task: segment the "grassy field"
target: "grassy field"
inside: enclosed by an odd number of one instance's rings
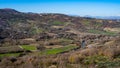
[[[25,50],[31,50],[29,51],[33,50],[37,50],[36,46],[32,45],[21,45],[21,47]]]
[[[51,23],[53,24],[51,25],[57,25],[55,26],[60,25],[65,25],[65,22],[55,21]]]
[[[95,30],[96,29],[91,29],[89,30],[88,31],[88,32],[96,34],[108,35],[113,36],[117,35],[117,33],[105,31]]]
[[[0,57],[6,57],[15,56],[13,57],[19,56],[21,52],[17,53],[10,53],[0,54]],[[21,46],[24,50],[28,50],[33,51],[31,50],[36,50],[36,46],[30,45],[21,45]]]
[[[52,55],[52,54],[56,54],[67,51],[77,48],[77,46],[73,45],[67,45],[69,46],[65,46],[60,48],[48,49],[44,51],[41,52],[41,54]]]
[[[82,23],[86,26],[89,26],[90,24],[90,22],[88,21],[82,21],[85,23]]]
[[[44,29],[35,27],[32,27],[31,30],[31,34],[36,34],[41,33],[45,30]]]
[[[20,53],[6,53],[4,54],[0,54],[0,58],[4,57],[8,57],[12,56],[15,57],[20,55]]]

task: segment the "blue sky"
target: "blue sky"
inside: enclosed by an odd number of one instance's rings
[[[0,8],[10,8],[15,9],[19,11],[26,12],[42,13],[58,13],[67,14],[78,15],[83,16],[87,15],[96,16],[120,16],[120,0],[0,0]]]

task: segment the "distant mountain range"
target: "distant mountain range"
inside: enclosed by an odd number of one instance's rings
[[[86,17],[99,19],[108,19],[112,20],[110,19],[117,20],[119,19],[120,21],[120,16],[95,16],[87,15],[83,16],[72,14],[70,14],[70,16],[81,17]]]
[[[95,18],[100,19],[112,19],[117,20],[115,19],[120,19],[120,16],[91,16],[87,15],[83,17],[85,17]]]

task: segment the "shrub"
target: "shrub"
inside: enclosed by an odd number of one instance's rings
[[[98,54],[98,50],[95,48],[90,48],[82,50],[80,52],[81,55],[86,56],[90,56],[97,55]]]
[[[77,63],[79,60],[79,56],[75,54],[71,54],[73,55],[70,55],[68,59],[70,63]]]
[[[108,61],[108,58],[104,56],[96,55],[94,56],[89,56],[84,59],[84,64],[90,65],[91,64],[95,64],[103,62]]]
[[[100,68],[119,68],[120,64],[120,61],[104,61],[106,62],[101,62],[97,63],[97,67]]]
[[[42,45],[40,45],[36,47],[37,49],[37,50],[41,51],[45,50],[45,47]]]
[[[114,48],[107,48],[103,50],[103,55],[110,57],[108,58],[113,58],[119,55],[120,53],[120,48],[116,48],[118,47]]]

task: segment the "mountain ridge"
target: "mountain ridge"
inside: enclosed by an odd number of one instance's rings
[[[79,17],[71,16],[63,14],[45,13],[40,14],[36,13],[26,13],[17,11],[13,9],[0,9],[0,26],[1,26],[3,30],[7,31],[8,34],[6,34],[7,36],[5,37],[13,37],[14,34],[18,34],[18,39],[19,38],[32,37],[32,36],[37,35],[39,35],[39,33],[44,32],[52,32],[56,34],[60,32],[67,32],[68,29],[70,31],[72,29],[73,29],[80,32],[88,32],[88,30],[93,29],[97,30],[101,30],[104,31],[104,28],[108,27],[111,28],[116,28],[120,27],[120,23],[115,20],[110,20],[98,19],[86,17]],[[21,37],[19,35],[20,34],[22,34]],[[4,31],[2,32],[3,34],[4,32]]]

